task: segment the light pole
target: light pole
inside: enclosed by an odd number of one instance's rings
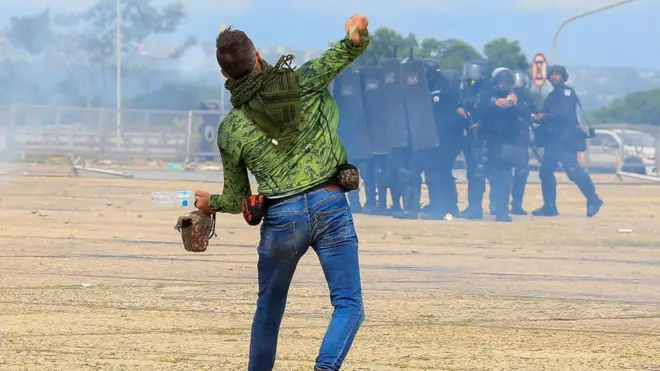
[[[121,147],[122,140],[121,134],[122,114],[121,116],[122,104],[122,17],[121,0],[116,0],[116,122],[117,146]]]
[[[220,109],[221,115],[225,115],[225,103],[226,95],[224,83],[223,83],[221,87],[220,96],[220,107],[217,107]],[[224,31],[227,27],[226,23],[221,23],[220,26],[220,32]],[[225,116],[220,116],[223,117]]]
[[[623,5],[633,2],[637,0],[625,0],[599,8],[583,13],[573,16],[563,21],[559,26],[554,36],[552,46],[551,63],[555,64],[557,63],[556,56],[556,46],[559,34],[567,24],[573,21],[598,13],[617,7]]]

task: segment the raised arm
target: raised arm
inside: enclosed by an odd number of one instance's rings
[[[350,19],[346,24],[346,29],[347,33],[345,38],[333,45],[318,58],[309,61],[302,65],[297,71],[300,78],[300,83],[304,93],[327,89],[328,86],[343,69],[349,65],[363,53],[368,48],[370,41],[370,36],[367,29],[368,21],[362,16],[356,15]]]

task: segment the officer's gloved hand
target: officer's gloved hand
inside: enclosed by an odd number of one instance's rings
[[[539,114],[534,114],[532,115],[532,119],[536,121],[539,121],[544,119],[545,115],[544,113],[537,113]]]
[[[511,100],[506,98],[499,98],[495,100],[495,103],[498,107],[503,108],[508,108],[512,106],[513,104]]]

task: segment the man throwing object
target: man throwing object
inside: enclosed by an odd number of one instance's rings
[[[216,212],[237,214],[242,212],[250,224],[257,224],[262,216],[261,238],[258,248],[258,294],[257,307],[252,326],[248,370],[253,371],[270,371],[274,367],[279,330],[285,309],[288,291],[299,260],[311,246],[317,254],[329,288],[334,312],[316,359],[315,370],[339,370],[364,319],[358,253],[358,241],[351,212],[344,193],[355,187],[356,174],[354,167],[348,164],[346,154],[338,135],[338,108],[327,88],[335,76],[365,51],[369,45],[368,22],[364,16],[357,15],[350,18],[345,25],[347,36],[331,47],[317,59],[307,62],[294,71],[291,65],[292,56],[284,56],[273,66],[263,61],[250,38],[242,31],[229,28],[220,33],[216,42],[217,61],[227,81],[224,87],[231,92],[232,111],[222,120],[218,133],[218,143],[224,170],[224,189],[221,195],[197,191],[197,208],[209,215]],[[257,179],[259,195],[251,196],[248,169]]]

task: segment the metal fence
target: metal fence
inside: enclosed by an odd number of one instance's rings
[[[99,160],[158,159],[174,161],[193,161],[198,158],[215,158],[219,156],[215,145],[218,125],[224,114],[218,111],[121,110],[121,124],[117,125],[117,111],[113,109],[43,106],[16,106],[0,106],[0,150],[11,153],[14,157],[55,156],[70,155]]]
[[[100,160],[160,159],[171,161],[194,161],[198,159],[218,159],[218,152],[215,144],[218,124],[224,114],[218,111],[181,111],[121,110],[121,126],[117,125],[116,110],[91,108],[42,106],[17,106],[0,106],[0,151],[20,157],[71,155]],[[612,124],[608,125],[596,125],[597,135],[589,141],[589,146],[582,159],[583,165],[593,172],[603,171],[610,172],[621,170],[631,172],[659,175],[658,159],[660,155],[660,126]],[[538,162],[532,158],[531,166],[538,166]]]

